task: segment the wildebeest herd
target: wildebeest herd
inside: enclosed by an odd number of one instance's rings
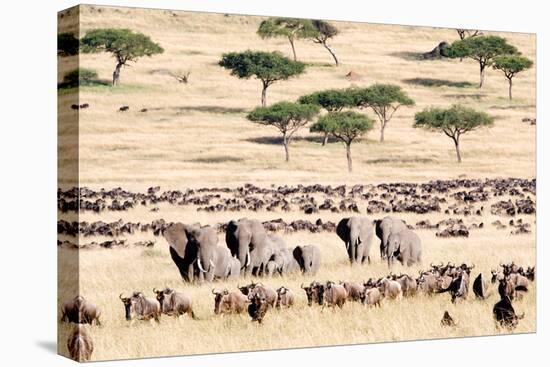
[[[391,274],[381,278],[371,278],[361,281],[313,281],[307,285],[301,284],[308,306],[313,307],[317,305],[323,308],[342,309],[348,302],[356,302],[369,307],[381,307],[381,302],[398,302],[405,297],[414,297],[418,294],[432,295],[450,293],[453,304],[467,298],[470,288],[470,276],[475,265],[462,264],[458,266],[450,263],[430,264],[430,268],[419,271],[418,278],[407,274]],[[213,313],[217,315],[249,313],[251,321],[261,323],[268,313],[291,308],[299,294],[284,285],[275,289],[258,281],[243,286],[239,286],[234,290],[223,289],[219,290],[212,289],[213,299]],[[493,307],[492,311],[497,327],[513,330],[525,314],[517,314],[512,304],[512,300],[520,298],[529,290],[529,283],[535,279],[535,267],[524,268],[512,262],[508,264],[500,264],[501,270],[492,270],[491,280],[487,281],[482,272],[477,275],[471,288],[476,299],[485,299],[496,290],[501,298]],[[194,320],[199,320],[194,311],[192,297],[184,291],[165,288],[160,290],[153,289],[150,298],[140,291],[135,291],[129,296],[119,295],[123,308],[122,314],[131,324],[137,320],[154,320],[160,324],[161,315],[179,317],[186,314]],[[101,313],[98,307],[80,295],[62,304],[62,322],[72,322],[76,324],[66,344],[73,359],[90,360],[94,347],[91,335],[83,328],[81,324],[102,325],[100,319]],[[458,322],[445,309],[440,325],[447,327],[457,326]]]

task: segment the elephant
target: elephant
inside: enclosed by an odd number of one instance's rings
[[[285,247],[286,248],[280,249],[275,251],[266,265],[266,275],[271,276],[276,272],[281,275],[285,273],[296,271],[300,269],[298,262],[294,258],[290,249]]]
[[[261,275],[264,271],[268,261],[276,249],[281,247],[284,243],[280,237],[275,235],[268,236],[264,228],[262,223],[257,220],[250,220],[246,218],[242,218],[237,221],[233,220],[228,223],[226,230],[226,239],[227,247],[231,250],[231,255],[237,257],[240,262],[242,270],[253,275]]]
[[[389,268],[392,266],[394,259],[400,261],[402,265],[410,266],[416,263],[421,263],[422,252],[421,241],[417,234],[407,228],[396,234],[389,234],[387,252],[386,254]]]
[[[404,229],[408,229],[404,221],[393,217],[387,216],[382,219],[374,220],[375,227],[375,231],[376,235],[380,240],[380,253],[381,259],[385,259],[386,253],[386,249],[389,235],[393,233],[398,233]]]
[[[188,245],[197,247],[196,256],[196,262],[199,273],[199,280],[212,281],[219,278],[226,279],[230,276],[232,269],[232,256],[230,250],[226,247],[218,244],[218,237],[215,229],[209,226],[199,228],[195,227],[187,227],[185,231],[188,239]]]
[[[296,246],[293,251],[293,256],[298,264],[300,269],[303,273],[307,273],[316,274],[320,267],[321,261],[321,255],[320,251],[318,247],[313,245],[307,245],[305,246]]]
[[[349,258],[351,263],[363,263],[367,259],[370,265],[370,258],[369,254],[372,240],[374,235],[373,226],[373,222],[365,217],[353,217],[342,219],[338,224],[336,230],[337,234],[341,239],[345,243]]]
[[[184,281],[193,283],[195,275],[195,268],[194,264],[197,257],[197,247],[188,245],[188,240],[185,229],[191,226],[178,222],[178,223],[172,224],[165,229],[163,235],[170,247],[170,254],[173,261],[176,265]],[[200,228],[200,225],[196,226]]]

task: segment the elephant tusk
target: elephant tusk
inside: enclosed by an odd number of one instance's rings
[[[204,273],[206,273],[206,272],[202,266],[201,264],[200,257],[197,258],[197,263],[200,271]]]
[[[212,269],[216,267],[215,266],[211,258],[210,261],[210,266],[209,271],[211,267]]]
[[[251,261],[250,258],[250,252],[248,251],[246,255],[245,268],[249,266]]]

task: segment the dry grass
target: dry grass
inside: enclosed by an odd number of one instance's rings
[[[441,41],[457,39],[455,30],[353,23],[336,23],[341,33],[332,43],[342,63],[340,67],[327,66],[331,56],[321,47],[304,41],[297,44],[298,57],[311,65],[302,77],[273,85],[268,92],[269,103],[293,99],[316,90],[382,82],[399,84],[417,101],[414,107],[400,110],[387,128],[385,144],[378,143],[378,129],[353,147],[355,173],[346,173],[344,148],[336,142],[324,147],[304,128],[291,147],[291,163],[285,163],[283,148],[277,144],[277,130],[253,125],[244,118],[246,112],[259,104],[260,84],[256,80],[238,80],[216,65],[223,52],[248,49],[279,50],[289,56],[291,50],[284,40],[263,41],[254,33],[261,18],[215,14],[106,8],[83,6],[80,32],[99,27],[126,27],[148,34],[167,51],[161,55],[143,59],[122,71],[120,88],[98,86],[81,88],[79,100],[91,106],[80,113],[80,184],[85,186],[142,190],[159,184],[164,189],[211,186],[234,186],[249,182],[260,185],[309,183],[340,184],[417,181],[464,176],[476,178],[512,176],[530,178],[535,177],[535,127],[523,124],[521,118],[535,116],[535,67],[516,78],[514,85],[515,101],[508,101],[506,80],[498,73],[489,69],[483,90],[469,86],[478,82],[477,66],[473,62],[453,60],[421,61],[411,55],[430,50]],[[285,284],[298,292],[298,304],[291,310],[269,313],[262,327],[251,323],[246,316],[214,317],[210,286],[183,285],[161,238],[153,250],[133,249],[80,251],[80,292],[102,308],[104,326],[90,328],[96,347],[93,360],[106,359],[432,338],[507,333],[495,328],[490,311],[497,297],[480,302],[471,298],[461,305],[451,305],[448,295],[384,303],[381,309],[366,309],[356,304],[346,304],[343,310],[335,312],[308,307],[298,285],[314,278],[294,275],[264,281],[273,286]],[[474,230],[468,239],[437,239],[432,231],[419,231],[425,247],[425,263],[432,261],[472,262],[486,274],[502,260],[531,265],[535,262],[535,235],[511,236],[488,225],[495,218],[484,214],[485,230]],[[447,105],[460,102],[488,112],[496,117],[495,127],[463,137],[463,164],[456,164],[452,142],[442,135],[412,129],[414,113],[425,107]],[[152,288],[166,285],[190,292],[194,298],[199,321],[164,318],[159,326],[147,323],[126,324],[118,293],[140,290],[150,294]],[[284,236],[289,245],[316,244],[322,248],[323,264],[317,280],[363,279],[387,274],[387,267],[376,258],[371,267],[349,267],[343,246],[334,234],[295,234]],[[264,219],[281,217],[287,221],[305,217],[300,213],[198,213],[193,209],[161,205],[158,213],[141,208],[122,213],[83,214],[80,220],[103,220],[148,221],[159,218],[189,222],[215,223],[246,215]],[[107,54],[82,55],[80,66],[97,70],[101,79],[109,79],[115,62]],[[524,300],[515,304],[518,311],[527,313],[515,332],[535,331],[535,285]],[[535,55],[535,35],[505,33],[506,38],[532,60]],[[75,96],[65,90],[59,94],[59,119],[70,119]],[[171,77],[151,72],[159,69],[191,71],[189,84],[181,84]],[[445,309],[460,322],[456,328],[440,328],[439,321]],[[60,264],[74,271],[74,253],[59,249]],[[77,151],[61,138],[75,132],[74,126],[61,125],[60,149]],[[426,216],[402,215],[410,223],[429,218],[433,223],[448,216],[432,214]],[[69,328],[61,324],[58,344],[64,354]],[[60,59],[60,69],[67,71],[75,65],[75,58]],[[352,83],[343,76],[352,70],[362,78]],[[64,185],[63,174],[73,167],[60,163],[60,184]],[[70,284],[69,274],[60,274],[60,286]],[[215,287],[235,288],[237,282],[215,283]],[[337,221],[341,216],[327,213],[321,219]],[[74,27],[64,20],[59,24],[62,31]],[[116,111],[123,105],[131,106],[126,114]],[[59,300],[74,296],[69,292],[61,293]],[[135,239],[149,239],[140,234]]]

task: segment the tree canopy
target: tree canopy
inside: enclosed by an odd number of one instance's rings
[[[533,63],[531,60],[526,57],[518,55],[502,55],[495,57],[492,68],[502,71],[504,75],[508,80],[509,84],[509,99],[512,99],[512,79],[519,73],[523,71],[532,67]]]
[[[346,153],[348,164],[348,171],[352,173],[352,166],[351,145],[353,141],[366,133],[373,128],[373,121],[366,115],[351,111],[346,111],[342,112],[332,112],[320,117],[316,123],[311,126],[310,132],[328,133],[343,142],[346,147]]]
[[[257,31],[257,33],[262,39],[280,37],[287,38],[292,48],[294,62],[297,59],[294,42],[298,39],[305,39],[314,36],[317,32],[310,20],[293,18],[279,17],[273,17],[262,21]]]
[[[320,91],[307,95],[301,96],[298,100],[299,103],[311,104],[315,104],[320,106],[329,112],[336,112],[341,110],[346,107],[350,107],[354,106],[354,96],[350,89],[329,89],[327,90]]]
[[[78,54],[80,45],[80,40],[71,33],[66,32],[58,34],[57,41],[57,49],[58,55],[63,56],[70,56]]]
[[[84,85],[91,84],[99,77],[96,71],[92,69],[83,68],[79,68],[71,71],[64,76],[63,81],[60,85],[60,87],[76,87],[80,85]]]
[[[375,84],[366,88],[361,88],[352,90],[355,105],[361,108],[371,108],[377,116],[381,124],[381,130],[380,141],[384,142],[384,132],[387,124],[391,119],[396,111],[402,106],[411,106],[415,103],[400,86],[389,84]]]
[[[482,88],[484,81],[484,73],[486,67],[492,65],[494,58],[500,55],[505,55],[518,54],[518,50],[515,46],[508,44],[504,38],[497,36],[476,36],[453,42],[447,51],[449,57],[456,58],[470,58],[478,62],[480,67],[480,82],[479,87]]]
[[[331,24],[323,20],[312,20],[311,22],[315,30],[314,34],[310,38],[316,43],[320,44],[327,49],[333,58],[337,66],[340,64],[333,50],[328,46],[327,41],[332,38],[336,36],[339,32],[337,28]]]
[[[81,48],[84,53],[106,52],[110,53],[117,59],[117,64],[113,76],[113,85],[117,84],[119,80],[120,72],[121,67],[130,61],[135,62],[141,57],[146,56],[150,56],[164,52],[163,48],[159,45],[151,40],[150,37],[138,32],[127,29],[106,28],[108,29],[95,29],[88,31],[81,40]]]
[[[262,81],[262,99],[261,97],[262,106],[266,106],[267,89],[270,85],[279,80],[285,80],[303,73],[305,70],[305,64],[297,61],[292,61],[278,52],[274,52],[254,51],[248,50],[244,52],[234,52],[223,54],[219,64],[222,67],[231,70],[231,74],[240,78],[246,79],[254,77]]]
[[[460,150],[460,136],[465,133],[475,130],[482,127],[489,127],[493,125],[494,119],[486,113],[474,110],[474,109],[458,105],[454,105],[449,108],[429,108],[415,114],[415,122],[413,126],[416,128],[424,128],[433,131],[440,131],[453,140],[455,144],[456,153],[458,162],[462,162]]]
[[[285,148],[286,160],[288,162],[290,157],[289,150],[289,145],[295,132],[308,123],[313,117],[317,115],[319,111],[319,106],[312,104],[303,104],[288,102],[280,102],[267,107],[257,107],[247,115],[248,120],[264,125],[273,126],[279,130],[283,136],[283,144]]]

